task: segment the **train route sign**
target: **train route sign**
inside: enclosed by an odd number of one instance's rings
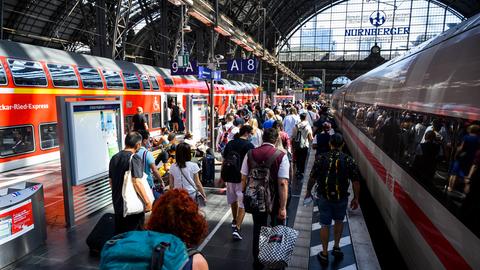
[[[179,67],[176,61],[171,63],[171,74],[172,76],[179,75],[198,75],[198,66],[196,61],[189,61],[188,65],[185,67]]]
[[[249,59],[236,59],[228,60],[227,63],[227,74],[252,74],[256,73],[257,67],[257,61],[254,57]]]

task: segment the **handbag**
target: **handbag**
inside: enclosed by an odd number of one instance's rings
[[[184,174],[181,168],[179,167],[178,167],[182,175],[186,180],[195,190],[195,201],[199,207],[204,207],[206,206],[206,202],[204,196],[200,193],[196,187]]]
[[[258,257],[260,262],[267,268],[276,269],[287,267],[294,249],[299,232],[292,228],[282,225],[278,225],[273,227],[262,226],[260,231],[259,248],[259,253]]]
[[[145,204],[137,193],[135,189],[133,184],[131,171],[132,167],[132,159],[134,154],[132,154],[129,161],[129,169],[125,172],[124,179],[122,187],[122,197],[124,202],[123,207],[123,217],[130,215],[144,212]],[[150,202],[153,203],[154,199],[153,193],[147,180],[147,174],[143,172],[143,176],[140,180],[141,185],[143,188]]]

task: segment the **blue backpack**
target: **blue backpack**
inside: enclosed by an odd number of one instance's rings
[[[174,235],[150,231],[130,231],[114,237],[105,244],[101,253],[100,269],[137,269],[176,270],[183,269],[189,260],[189,253],[184,243],[179,238]]]

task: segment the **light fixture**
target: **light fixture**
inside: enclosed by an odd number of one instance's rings
[[[185,33],[189,33],[193,31],[192,30],[190,26],[189,25],[185,25],[183,28],[183,32]]]
[[[220,25],[216,27],[214,27],[214,29],[215,31],[220,34],[224,36],[232,36],[232,35],[229,31],[225,29],[221,26]]]
[[[188,12],[191,16],[192,16],[196,18],[196,19],[209,26],[213,24],[213,20],[208,17],[197,10],[195,9],[192,10]]]

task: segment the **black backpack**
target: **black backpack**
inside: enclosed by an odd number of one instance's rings
[[[261,163],[257,163],[254,159],[251,150],[247,153],[248,157],[249,173],[246,186],[246,190],[244,194],[244,201],[245,211],[248,213],[271,213],[273,208],[274,199],[275,195],[273,191],[273,182],[270,173],[270,168],[275,160],[283,153],[279,150],[275,150],[275,153],[267,160]]]
[[[327,159],[323,161],[326,162],[328,167],[324,168],[320,168],[321,172],[319,176],[316,180],[316,196],[320,195],[330,201],[337,201],[343,198],[345,194],[345,190],[342,190],[344,186],[340,181],[348,181],[345,169],[346,170],[344,154],[339,152],[332,152],[321,156],[320,159]]]
[[[240,173],[241,165],[242,162],[240,154],[236,151],[231,150],[233,151],[229,151],[227,155],[223,161],[221,171],[221,177],[224,181],[237,183],[241,181],[241,177]]]

